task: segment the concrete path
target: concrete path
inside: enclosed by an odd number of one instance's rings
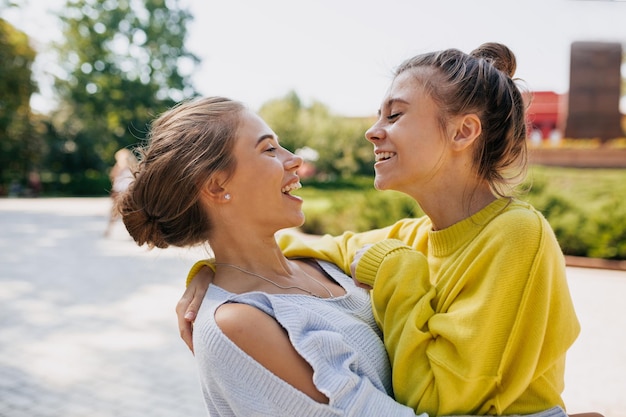
[[[156,250],[149,252],[136,246],[119,222],[109,238],[103,238],[110,203],[107,198],[79,199],[0,199],[0,417],[182,417],[205,416],[193,357],[179,338],[174,308],[183,290],[185,275],[191,264],[204,255],[201,250]],[[599,411],[607,417],[626,417],[626,272],[576,268],[568,268],[573,297],[584,329],[569,356],[565,396],[570,412]]]

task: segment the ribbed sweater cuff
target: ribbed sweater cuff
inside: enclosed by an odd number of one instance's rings
[[[403,242],[396,239],[386,239],[375,244],[369,247],[359,260],[355,273],[357,281],[370,286],[373,287],[379,268],[385,257],[391,253],[397,251],[408,251],[412,249]]]
[[[189,272],[187,276],[186,283],[186,287],[190,286],[189,285],[192,281],[195,276],[202,267],[206,266],[210,268],[215,272],[215,268],[214,264],[215,260],[214,258],[209,258],[211,259],[206,259],[198,261],[193,265]]]

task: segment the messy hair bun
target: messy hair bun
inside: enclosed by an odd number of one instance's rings
[[[244,107],[240,102],[221,97],[210,97],[181,102],[152,122],[147,146],[139,151],[141,155],[139,167],[129,188],[120,199],[118,208],[128,232],[139,246],[146,244],[150,247],[165,248],[169,246],[187,247],[207,242],[211,227],[211,222],[200,198],[201,188],[218,172],[233,173],[235,163],[232,150]]]
[[[496,68],[507,75],[512,78],[514,76],[516,69],[516,58],[512,51],[506,46],[502,44],[493,42],[489,42],[481,45],[470,53],[470,55],[476,58],[482,58],[491,63]]]
[[[133,238],[137,244],[141,246],[146,244],[150,247],[167,248],[169,245],[159,227],[159,221],[157,217],[149,215],[142,206],[139,206],[134,198],[133,194],[129,191],[120,199],[117,205],[119,210],[123,215],[123,220],[128,232]]]

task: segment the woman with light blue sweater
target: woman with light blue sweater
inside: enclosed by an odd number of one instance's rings
[[[122,197],[118,207],[127,229],[138,245],[154,247],[210,245],[214,259],[214,278],[195,323],[195,352],[202,389],[209,415],[214,416],[400,416],[415,417],[414,410],[396,402],[392,397],[390,367],[380,333],[372,314],[369,295],[334,265],[312,259],[286,259],[273,237],[278,230],[298,226],[303,222],[302,199],[290,194],[301,186],[296,172],[303,160],[280,146],[277,136],[258,116],[236,101],[215,97],[185,102],[166,112],[152,123],[148,145],[141,151],[140,165],[130,187]],[[210,271],[201,261],[192,269],[189,276]]]

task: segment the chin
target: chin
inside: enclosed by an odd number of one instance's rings
[[[301,212],[299,216],[296,218],[294,218],[289,227],[300,227],[304,224],[305,220],[305,216],[304,213]]]
[[[294,227],[301,227],[305,222],[305,218],[304,214],[302,214],[301,219],[297,225]]]
[[[387,184],[382,180],[378,178],[375,178],[374,185],[375,189],[381,191],[389,189]]]

